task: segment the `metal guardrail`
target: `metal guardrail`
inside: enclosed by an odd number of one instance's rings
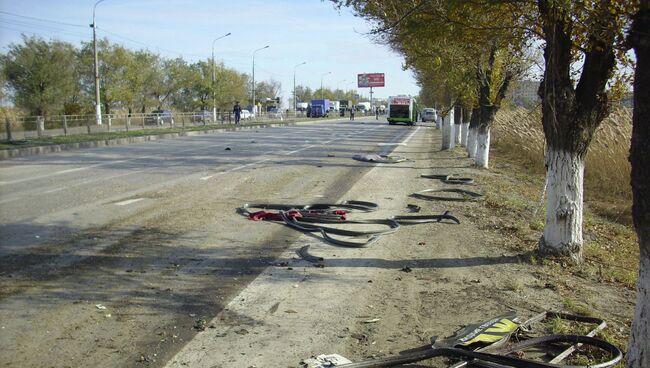
[[[235,124],[235,115],[231,112],[216,112],[216,120],[212,112],[202,112],[140,113],[132,113],[106,114],[102,115],[102,125],[96,124],[96,115],[79,115],[31,116],[19,117],[12,120],[7,120],[4,124],[0,124],[0,139],[4,140],[11,139],[25,139],[58,136],[92,134],[107,132],[115,132],[147,129],[180,128],[221,124]],[[305,113],[299,111],[295,112],[289,110],[281,113],[265,112],[259,113],[255,116],[249,115],[242,116],[241,123],[256,122],[278,121],[306,117]]]

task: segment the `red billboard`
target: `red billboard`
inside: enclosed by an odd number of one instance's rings
[[[391,100],[390,104],[393,105],[410,105],[411,99],[410,97],[393,97]]]
[[[364,74],[358,74],[358,88],[377,87],[385,87],[385,82],[384,73],[366,73]]]

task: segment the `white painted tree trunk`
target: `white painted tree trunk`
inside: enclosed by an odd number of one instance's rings
[[[461,136],[460,145],[463,147],[467,147],[468,140],[469,124],[470,123],[464,123],[462,124],[461,125]]]
[[[488,128],[486,132],[482,133],[477,131],[477,139],[475,161],[476,165],[482,168],[489,168],[489,159],[490,137],[490,129]]]
[[[477,153],[477,139],[478,129],[476,128],[469,128],[469,130],[467,144],[468,157],[471,158],[475,158]]]
[[[547,254],[569,256],[577,262],[582,262],[582,248],[583,242],[582,233],[584,160],[576,154],[562,150],[555,150],[549,148],[546,153],[547,181],[547,213],[543,237],[540,241],[540,251]]]
[[[454,114],[453,109],[443,118],[442,137],[442,149],[445,150],[453,149],[455,147],[454,138]]]
[[[436,127],[437,129],[441,129],[442,128],[443,120],[441,116],[437,116],[436,121]]]
[[[627,367],[634,368],[650,367],[650,255],[648,250],[650,246],[646,245],[644,250],[644,245],[640,244],[641,251],[639,269],[639,274],[637,284],[637,296],[635,314],[632,326],[630,345],[630,349],[627,354]],[[645,241],[640,238],[640,242]]]

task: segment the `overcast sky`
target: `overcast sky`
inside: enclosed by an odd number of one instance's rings
[[[191,62],[210,57],[212,40],[231,31],[232,35],[215,42],[215,55],[224,65],[251,74],[253,50],[269,45],[270,47],[256,54],[256,81],[274,79],[282,82],[282,95],[286,102],[292,93],[294,66],[306,60],[307,64],[297,68],[297,83],[319,89],[323,73],[333,72],[323,77],[324,86],[331,88],[356,89],[356,74],[367,72],[382,72],[386,74],[386,88],[374,88],[375,98],[399,94],[418,94],[419,90],[410,71],[402,71],[402,58],[384,46],[373,43],[365,34],[370,29],[365,20],[354,17],[349,9],[336,10],[330,1],[310,0],[123,0],[104,0],[97,8],[98,35],[133,49],[145,48],[167,57],[182,57]],[[20,42],[20,34],[38,35],[47,39],[54,38],[78,44],[92,39],[92,11],[95,0],[0,0],[0,19],[0,46],[3,53],[10,43]],[[8,13],[60,22],[54,23],[14,16]],[[368,89],[359,89],[360,94],[368,95]]]

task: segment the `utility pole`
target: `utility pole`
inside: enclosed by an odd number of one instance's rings
[[[255,93],[255,53],[264,49],[270,48],[268,44],[267,46],[254,50],[253,55],[252,77],[252,94],[253,116],[255,116],[257,111],[256,112]]]
[[[303,62],[294,66],[293,83],[293,100],[294,114],[295,114],[297,107],[296,85],[296,68],[302,65],[304,65],[306,64],[306,60],[305,62]]]
[[[333,73],[331,71],[326,73],[325,73],[321,75],[321,99],[324,99],[323,81],[323,77],[326,75]]]
[[[93,21],[91,25],[90,25],[93,29],[93,38],[94,60],[94,71],[95,89],[96,125],[102,125],[101,107],[100,100],[99,74],[98,59],[97,43],[96,36],[96,22],[95,18],[96,9],[97,5],[105,0],[99,0],[94,4],[93,11]]]
[[[339,87],[340,83],[344,82],[347,80],[345,79],[342,80],[338,82],[337,81],[336,96],[337,102],[339,99]]]
[[[216,79],[215,74],[215,66],[214,45],[217,40],[218,40],[228,36],[232,34],[230,32],[226,34],[213,40],[212,45],[212,82],[211,86],[213,101],[213,121],[211,122],[215,123],[217,119],[216,114],[216,103],[215,82]]]

